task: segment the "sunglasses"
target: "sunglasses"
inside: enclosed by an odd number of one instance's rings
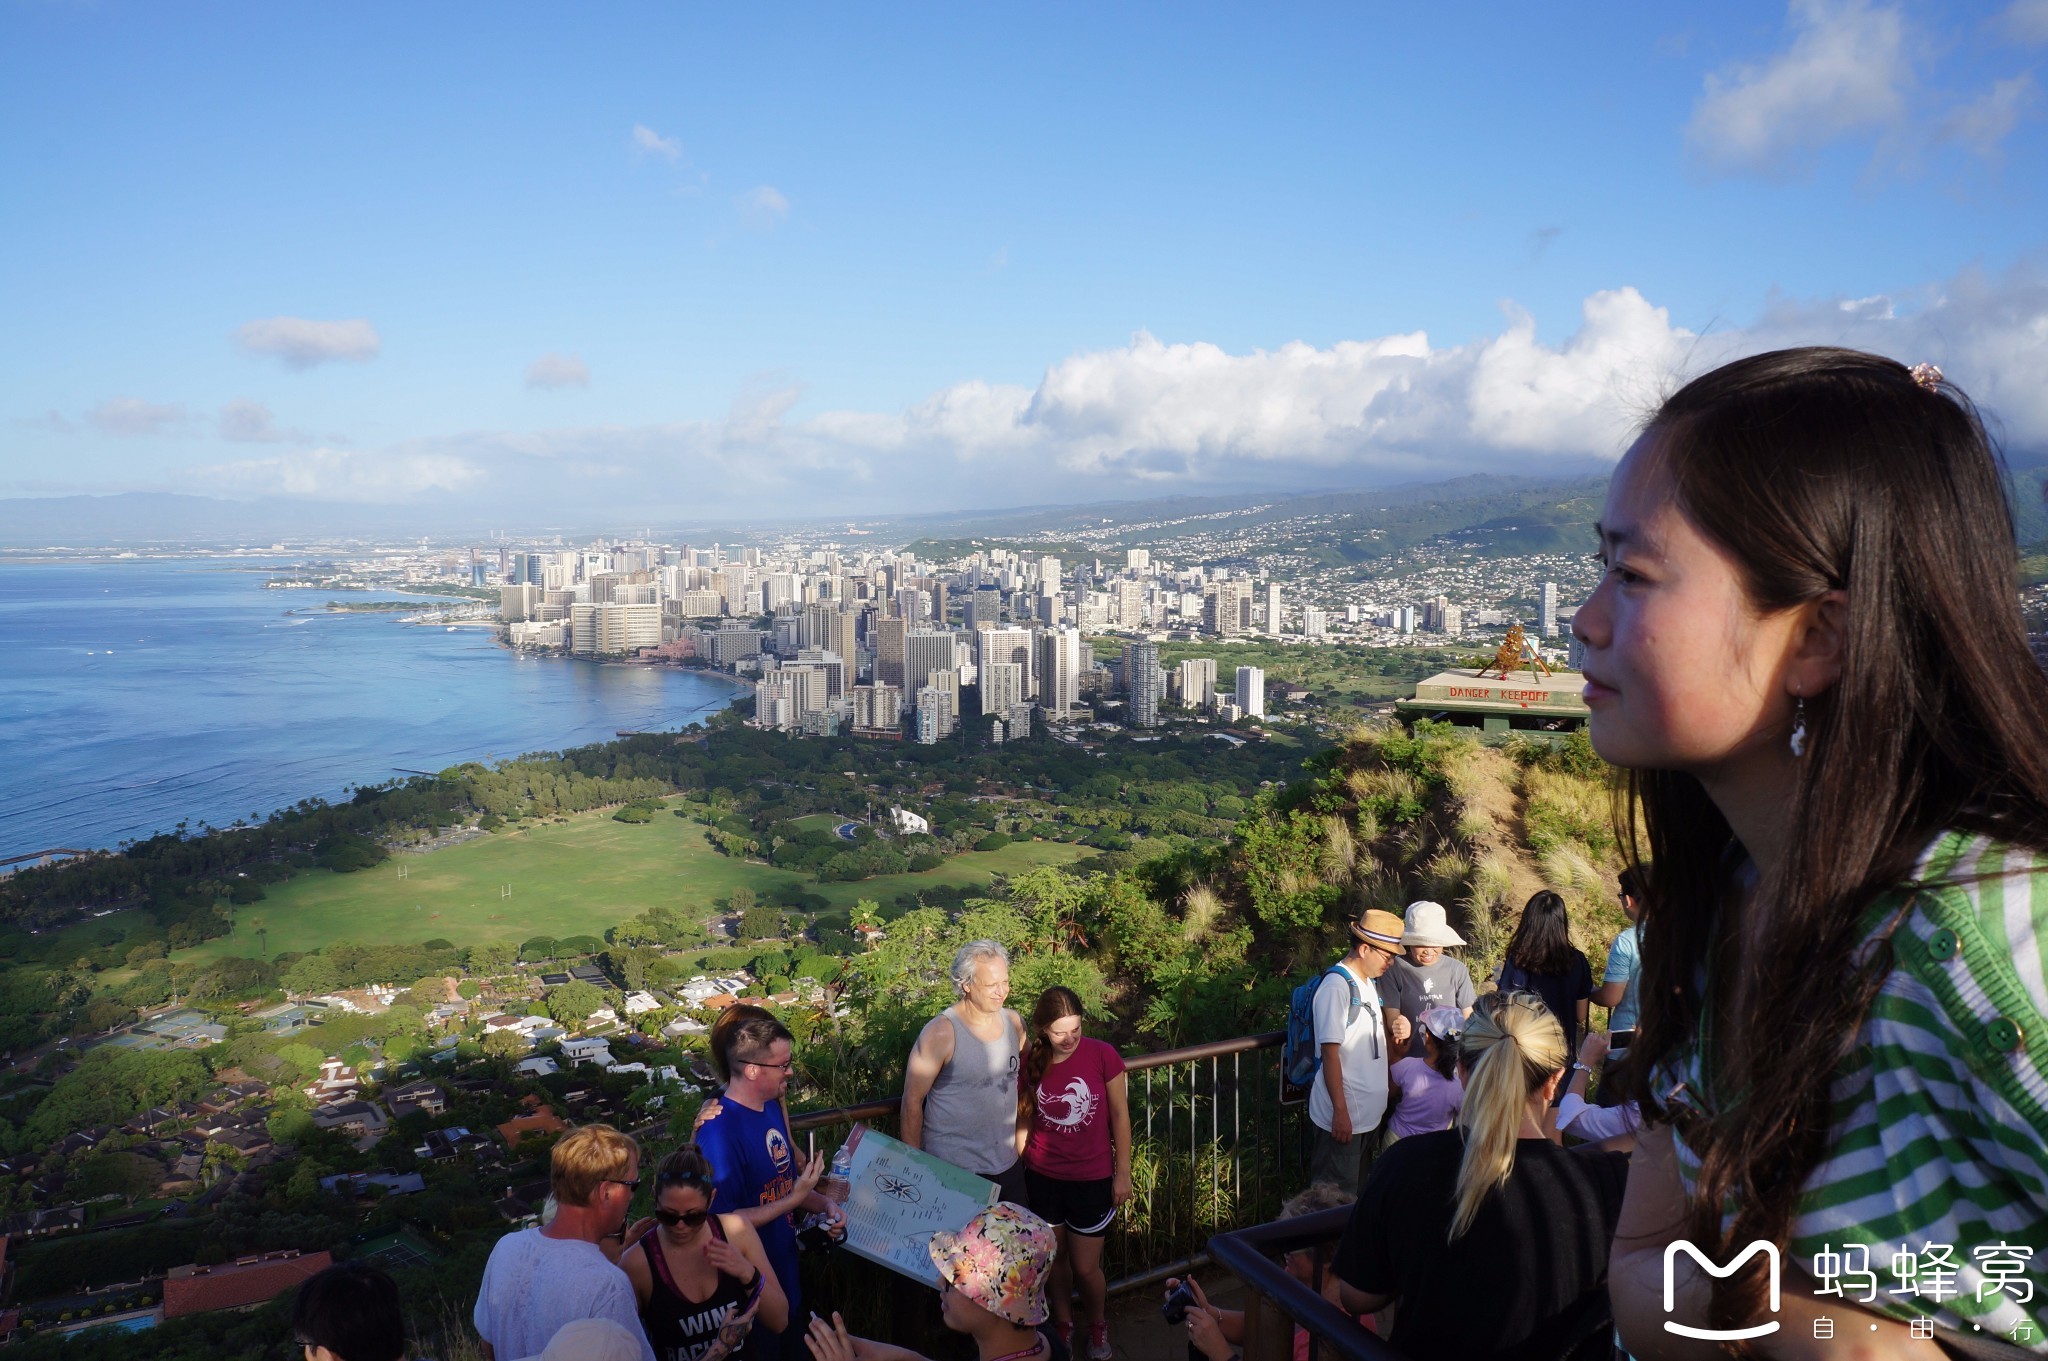
[[[605,1182],[626,1187],[630,1193],[636,1192],[641,1184],[642,1179],[637,1177],[633,1179],[611,1178],[604,1178]]]
[[[694,1229],[703,1225],[708,1219],[711,1213],[709,1208],[685,1211],[680,1211],[659,1207],[653,1210],[654,1217],[662,1224],[669,1227],[674,1227],[680,1224]]]

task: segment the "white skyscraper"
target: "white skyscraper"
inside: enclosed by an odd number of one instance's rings
[[[1036,695],[1033,631],[1025,628],[996,628],[977,632],[976,637],[978,647],[977,664],[984,668],[994,662],[1010,662],[1020,666],[1022,673],[1021,698],[1030,699]]]
[[[1143,582],[1132,580],[1116,582],[1115,597],[1116,622],[1124,628],[1139,628],[1145,624],[1144,601],[1145,588]]]
[[[1266,629],[1269,633],[1281,633],[1284,616],[1281,589],[1279,582],[1268,581],[1265,591]]]
[[[1302,632],[1305,637],[1321,637],[1326,635],[1326,616],[1324,611],[1318,608],[1305,606],[1302,611]]]
[[[1540,602],[1540,635],[1546,638],[1555,636],[1557,631],[1556,622],[1558,606],[1558,590],[1555,582],[1546,581],[1542,584]]]
[[[983,662],[979,669],[979,687],[982,713],[1006,719],[1010,710],[1024,699],[1024,668],[1016,662]]]
[[[914,630],[905,635],[903,693],[912,698],[930,682],[930,677],[937,672],[954,670],[956,665],[954,636],[949,632],[940,630]]]
[[[1069,710],[1079,700],[1081,675],[1086,647],[1078,628],[1064,626],[1045,630],[1040,635],[1039,701],[1054,720],[1065,720]]]
[[[1234,702],[1245,715],[1251,717],[1264,717],[1265,711],[1264,674],[1261,667],[1242,666],[1236,669]]]
[[[1214,707],[1216,695],[1216,661],[1212,658],[1188,658],[1179,663],[1177,677],[1179,698],[1184,706],[1193,709],[1206,709]]]
[[[1133,548],[1126,551],[1126,569],[1133,574],[1144,575],[1150,571],[1151,563],[1149,549]]]

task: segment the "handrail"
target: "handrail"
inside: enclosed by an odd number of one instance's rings
[[[1125,1059],[1126,1071],[1142,1071],[1183,1063],[1278,1047],[1284,1042],[1285,1032],[1275,1031],[1155,1052]],[[867,1120],[887,1118],[898,1113],[901,1103],[901,1092],[894,1096],[852,1105],[803,1113],[790,1117],[790,1127],[793,1133]]]
[[[1308,1329],[1318,1344],[1343,1361],[1402,1361],[1400,1354],[1314,1290],[1296,1280],[1272,1260],[1276,1254],[1329,1241],[1341,1233],[1353,1210],[1349,1205],[1215,1235],[1208,1240],[1208,1254],[1242,1281],[1251,1294],[1244,1354],[1249,1361],[1292,1354],[1288,1336],[1261,1306],[1270,1303],[1292,1322]]]

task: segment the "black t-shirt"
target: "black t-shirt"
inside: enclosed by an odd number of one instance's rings
[[[1502,991],[1515,990],[1534,991],[1564,1028],[1567,1053],[1575,1058],[1578,1050],[1578,1002],[1590,998],[1594,987],[1589,963],[1583,953],[1574,948],[1570,951],[1571,961],[1564,973],[1537,974],[1526,971],[1511,961],[1504,963],[1498,976]]]
[[[1510,1179],[1486,1198],[1470,1228],[1454,1244],[1446,1240],[1456,1209],[1456,1182],[1463,1151],[1463,1131],[1451,1130],[1406,1137],[1379,1155],[1331,1265],[1338,1278],[1367,1293],[1398,1296],[1400,1304],[1388,1344],[1417,1359],[1503,1357],[1532,1342],[1554,1348],[1549,1336],[1587,1296],[1604,1291],[1608,1257],[1625,1189],[1628,1160],[1626,1154],[1568,1151],[1544,1139],[1520,1138]]]

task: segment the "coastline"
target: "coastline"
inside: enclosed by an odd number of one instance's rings
[[[315,797],[335,803],[404,769],[430,769],[613,742],[620,731],[673,732],[710,718],[746,694],[746,680],[707,668],[633,659],[565,658],[599,665],[547,670],[506,665],[477,630],[503,631],[494,621],[446,621],[439,627],[401,627],[383,611],[326,611],[301,596],[295,609],[258,587],[268,563],[224,562],[219,554],[186,554],[179,559],[24,562],[20,556],[0,561],[11,589],[0,592],[0,625],[27,644],[0,714],[0,756],[18,775],[0,794],[0,857],[58,846],[101,851],[185,827],[225,826]],[[428,611],[459,596],[417,603]]]

